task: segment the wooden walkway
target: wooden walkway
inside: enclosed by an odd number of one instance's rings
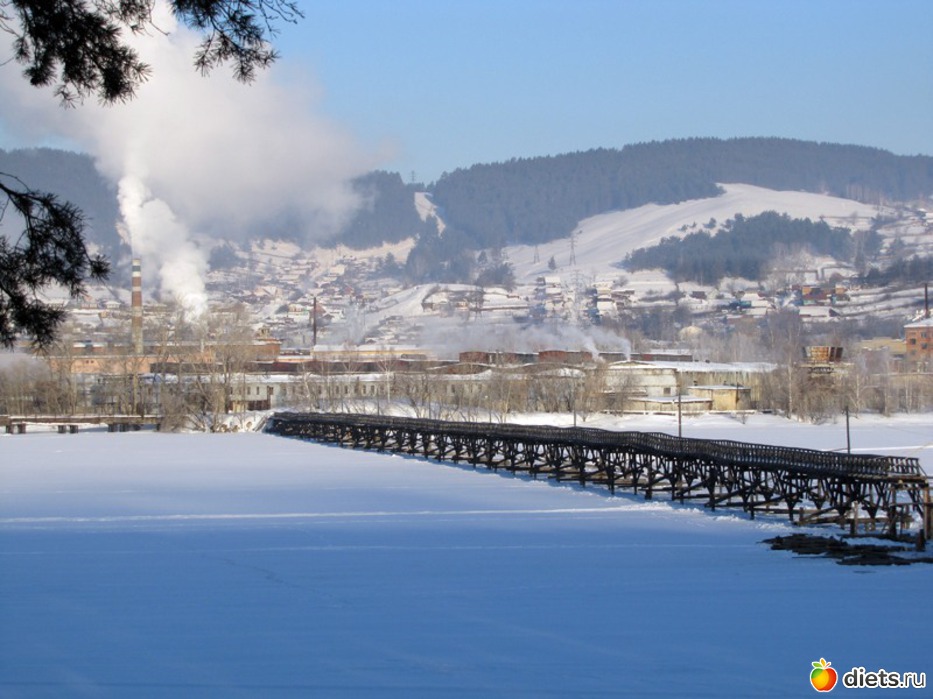
[[[107,425],[110,432],[136,431],[147,426],[160,430],[163,419],[161,415],[38,415],[21,416],[0,415],[0,428],[4,428],[7,434],[25,434],[29,425],[37,425],[56,426],[59,433],[77,433],[82,426],[93,425]]]
[[[832,523],[848,528],[852,535],[861,531],[894,536],[904,533],[916,515],[920,515],[926,539],[933,535],[933,513],[929,480],[916,458],[841,453],[729,441],[680,438],[661,433],[619,432],[588,428],[562,428],[508,424],[458,422],[352,414],[277,413],[267,421],[266,432],[363,449],[396,452],[445,461],[464,462],[490,469],[608,488],[611,493],[621,487],[649,499],[662,494],[676,501],[697,500],[709,508],[740,507],[753,518],[759,513],[781,514],[798,524]]]

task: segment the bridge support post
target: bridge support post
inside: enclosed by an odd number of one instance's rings
[[[933,535],[933,500],[931,500],[931,493],[929,481],[924,491],[924,508],[925,510],[923,527],[925,540],[930,540]]]

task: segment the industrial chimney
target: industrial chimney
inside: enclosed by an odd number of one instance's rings
[[[143,317],[142,294],[141,265],[141,259],[135,258],[132,262],[131,327],[133,351],[138,355],[143,353]]]

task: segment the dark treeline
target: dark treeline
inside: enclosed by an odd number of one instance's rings
[[[360,249],[415,236],[419,240],[403,269],[410,281],[446,280],[469,281],[484,267],[477,264],[476,253],[519,243],[534,244],[570,235],[580,220],[606,211],[627,209],[649,203],[669,204],[718,194],[718,183],[746,183],[775,189],[820,192],[871,202],[880,200],[907,201],[933,193],[933,156],[899,156],[874,148],[770,138],[711,139],[697,138],[629,145],[621,149],[600,149],[555,156],[511,160],[503,163],[478,165],[445,174],[428,188],[445,221],[446,231],[439,235],[434,221],[423,222],[414,206],[415,185],[405,184],[397,173],[373,172],[353,182],[366,204],[332,242]],[[82,208],[90,224],[89,238],[113,257],[121,245],[116,230],[118,214],[115,189],[96,172],[90,156],[49,149],[0,151],[0,172],[14,173],[31,187],[53,192]],[[300,221],[270,221],[268,229],[256,234],[300,238]]]
[[[678,164],[676,153],[661,148],[612,150],[602,149],[559,156],[512,160],[502,164],[478,165],[443,176],[433,187],[434,202],[443,209],[448,231],[477,248],[494,248],[517,243],[535,244],[567,236],[581,219],[607,211],[627,209],[652,202],[666,204],[713,196],[721,192],[714,179],[686,164]]]
[[[629,145],[620,150],[602,149],[557,156],[513,160],[503,163],[475,166],[443,175],[433,187],[434,202],[444,209],[447,228],[463,234],[478,249],[517,243],[534,244],[569,235],[579,220],[599,213],[630,208],[650,203],[667,204],[716,195],[716,183],[746,183],[779,190],[797,190],[824,193],[865,201],[890,200],[907,201],[933,193],[933,156],[897,156],[880,149],[773,138],[712,139],[697,138]]]
[[[363,206],[333,241],[357,249],[364,249],[419,236],[436,228],[436,223],[423,221],[415,208],[413,195],[422,188],[405,184],[398,173],[376,171],[356,179],[352,186],[363,197]]]
[[[818,192],[865,201],[891,200],[907,201],[933,193],[933,156],[899,156],[874,148],[770,138],[711,139],[698,138],[629,145],[620,150],[600,149],[557,156],[513,160],[503,163],[479,165],[445,174],[432,186],[434,202],[441,208],[447,228],[441,241],[431,235],[413,250],[419,268],[430,267],[443,272],[438,279],[466,269],[464,250],[495,249],[511,244],[534,244],[568,236],[581,219],[609,211],[630,208],[650,203],[667,204],[715,195],[720,191],[716,183],[745,183],[774,189]]]
[[[82,210],[88,223],[87,238],[104,249],[110,258],[120,258],[122,244],[116,228],[120,217],[115,187],[98,173],[90,155],[49,148],[4,151],[0,148],[0,172],[15,176],[31,189],[55,193],[59,199],[73,203]],[[414,192],[424,188],[404,184],[400,174],[376,171],[356,179],[352,184],[362,198],[363,206],[332,242],[362,249],[421,235],[428,228],[434,228],[436,224],[423,222],[414,207]],[[301,221],[295,216],[281,215],[269,219],[264,235],[299,241],[304,239]],[[114,273],[119,274],[122,268],[114,267]]]
[[[920,284],[933,279],[933,256],[925,256],[915,255],[905,259],[897,259],[882,269],[871,267],[859,280],[866,286],[882,286],[906,284]]]
[[[624,265],[631,270],[659,268],[665,270],[671,278],[677,281],[694,281],[704,284],[716,284],[724,277],[739,277],[752,280],[762,280],[781,253],[801,249],[847,261],[852,257],[854,245],[849,229],[831,227],[824,222],[814,222],[808,219],[795,219],[772,211],[748,218],[739,215],[728,221],[714,234],[704,231],[689,234],[683,238],[671,237],[663,239],[657,246],[635,250],[627,256]]]

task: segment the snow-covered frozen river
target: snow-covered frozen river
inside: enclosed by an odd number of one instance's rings
[[[436,697],[793,696],[810,694],[811,663],[825,657],[841,673],[854,667],[931,673],[932,565],[854,568],[769,550],[760,540],[794,530],[782,520],[717,512],[564,484],[535,481],[401,457],[353,451],[253,433],[219,435],[138,433],[114,434],[89,431],[77,435],[35,434],[0,437],[0,697]],[[719,417],[685,422],[685,434],[830,448],[846,446],[841,425],[805,426],[759,416],[745,424]],[[853,426],[853,448],[919,456],[929,473],[933,427],[924,419],[864,420]],[[669,418],[645,418],[641,426],[677,433]]]

